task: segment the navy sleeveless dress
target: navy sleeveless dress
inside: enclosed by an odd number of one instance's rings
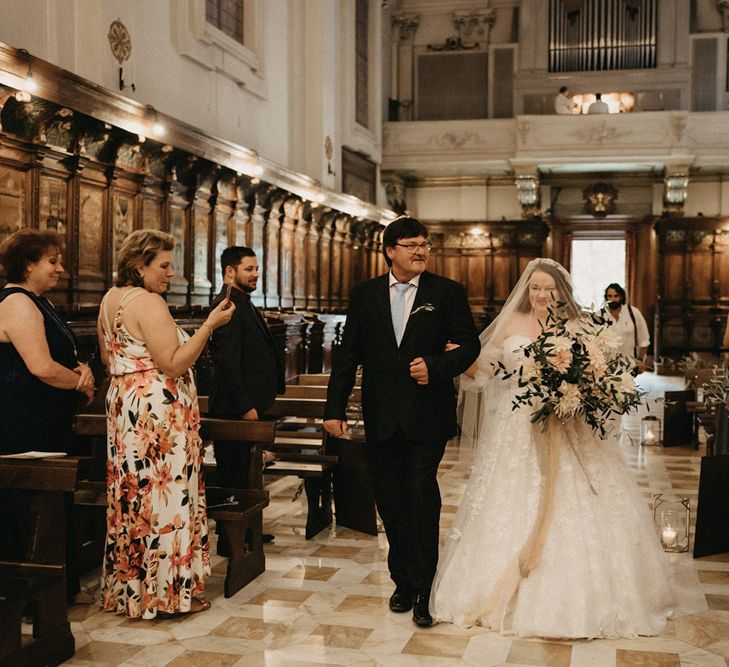
[[[0,445],[0,453],[15,453],[32,450],[43,451],[68,451],[72,430],[72,420],[80,395],[73,390],[54,388],[32,375],[12,343],[0,343]],[[13,293],[25,293],[43,314],[45,333],[51,356],[56,362],[73,370],[78,364],[76,354],[76,340],[71,330],[59,316],[48,300],[20,287],[11,287],[0,290],[0,302]]]

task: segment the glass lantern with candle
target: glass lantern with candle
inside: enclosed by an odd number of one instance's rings
[[[640,444],[644,446],[653,446],[662,444],[661,422],[659,418],[653,415],[649,415],[641,419],[640,426]]]
[[[688,497],[668,498],[656,493],[653,497],[653,513],[655,526],[663,549],[668,552],[688,552],[689,544],[690,504]]]

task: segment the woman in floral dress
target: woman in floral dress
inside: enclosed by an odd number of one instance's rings
[[[112,379],[107,396],[107,530],[102,579],[102,603],[105,610],[151,620],[158,615],[176,615],[206,610],[211,604],[199,596],[204,590],[204,577],[210,573],[207,524],[197,394],[190,368],[200,354],[213,330],[229,322],[235,306],[224,301],[210,313],[205,323],[190,337],[177,327],[162,296],[167,291],[171,277],[174,238],[156,230],[137,230],[128,237],[119,251],[117,284],[103,297],[97,328],[101,355]]]

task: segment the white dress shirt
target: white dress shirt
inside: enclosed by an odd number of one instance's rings
[[[590,114],[598,114],[609,113],[609,107],[603,100],[597,100],[589,106],[587,113]]]
[[[556,113],[562,115],[567,115],[573,113],[572,109],[578,106],[576,102],[570,98],[561,93],[556,96],[554,103],[554,108]]]
[[[417,275],[409,281],[409,284],[415,286],[408,289],[405,293],[404,301],[405,299],[404,315],[401,332],[402,330],[404,332],[415,297],[419,283],[420,275]],[[389,294],[391,307],[397,291],[394,285],[399,282],[390,270],[389,277]]]
[[[619,319],[616,319],[609,307],[605,309],[612,321],[612,327],[616,334],[621,338],[622,344],[621,352],[626,355],[634,358],[636,354],[635,344],[639,348],[648,347],[650,343],[650,338],[648,328],[644,318],[638,309],[632,306],[623,305],[620,311]],[[635,321],[637,328],[637,337],[635,334],[635,328],[627,308],[630,308],[635,317]]]

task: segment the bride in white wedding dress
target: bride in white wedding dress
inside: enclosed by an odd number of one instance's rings
[[[517,377],[505,381],[493,374],[493,364],[501,361],[509,372],[525,360],[520,349],[538,338],[549,307],[557,301],[565,304],[565,311],[575,322],[580,311],[572,296],[570,276],[564,268],[548,258],[531,261],[497,318],[481,336],[482,352],[475,365],[461,381],[462,443],[472,438],[475,450],[469,480],[439,564],[430,599],[430,610],[435,622],[450,622],[461,626],[482,625],[507,635],[561,638],[612,638],[659,634],[671,613],[674,595],[668,563],[656,535],[646,502],[622,457],[616,435],[601,440],[580,416],[561,425],[553,459],[546,456],[546,435],[530,421],[532,408],[526,405],[512,411]]]

